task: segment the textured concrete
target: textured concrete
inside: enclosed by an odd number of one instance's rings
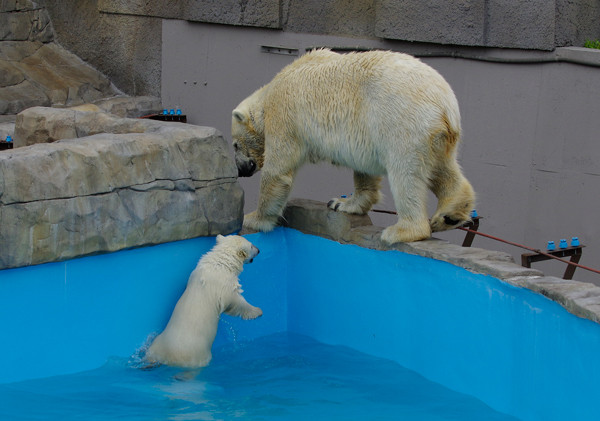
[[[98,11],[98,0],[83,1],[77,0],[38,0],[38,4],[45,7],[51,19],[55,32],[55,38],[58,43],[103,73],[122,91],[132,96],[139,96],[143,95],[160,96],[161,76],[161,33],[162,19],[148,16],[139,16],[105,13]],[[159,4],[164,2],[152,2],[152,4]]]
[[[46,10],[30,0],[2,0],[0,3],[0,41],[37,41],[45,43],[53,40],[54,34],[50,19]]]
[[[280,28],[280,2],[276,0],[207,0],[202,1],[194,0],[173,0],[156,2],[120,0],[98,0],[98,10],[105,13],[147,16],[224,24],[254,26],[273,28]]]
[[[92,254],[189,238],[235,232],[242,226],[243,192],[236,180],[237,172],[227,145],[220,133],[212,128],[148,120],[124,119],[102,113],[61,110],[68,123],[60,125],[61,137],[74,137],[0,152],[0,269],[43,263]],[[90,136],[99,120],[106,126],[106,131]],[[20,126],[26,120],[18,120],[16,133],[26,132]],[[43,114],[43,108],[33,108],[30,113]]]
[[[382,38],[456,45],[552,50],[555,46],[555,3],[544,0],[521,0],[509,2],[494,0],[488,0],[480,2],[464,1],[441,2],[437,0],[402,2],[394,0],[382,0],[377,2],[376,35]]]
[[[37,4],[46,8],[59,43],[107,75],[118,88],[130,95],[160,95],[161,67],[160,56],[163,48],[185,50],[189,58],[195,56],[195,49],[184,47],[186,39],[174,46],[164,47],[161,36],[163,24],[171,20],[210,23],[223,25],[280,29],[287,33],[342,35],[355,38],[355,45],[362,44],[365,40],[384,39],[440,45],[515,48],[531,50],[551,50],[558,46],[582,46],[585,39],[596,39],[600,31],[600,6],[596,0],[518,0],[511,2],[492,0],[477,2],[468,1],[418,0],[405,1],[395,0],[309,0],[303,1],[279,0],[230,0],[224,1],[174,0],[149,2],[140,0],[93,0],[84,2],[77,0],[38,0]],[[209,40],[193,39],[200,44]]]
[[[377,1],[376,35],[383,38],[446,44],[471,45],[485,45],[485,2],[460,1],[442,2],[435,0],[427,0],[415,2],[402,2],[391,0]]]
[[[47,43],[24,41],[2,41],[0,45],[0,71],[7,76],[0,83],[0,114],[15,114],[27,108],[34,106],[69,106],[81,104],[116,95],[120,93],[111,83],[109,79],[82,61],[76,56],[54,43]]]
[[[343,243],[350,243],[369,248],[383,250],[396,250],[447,262],[473,272],[492,276],[519,287],[527,288],[544,295],[560,304],[573,314],[600,323],[600,287],[592,284],[575,281],[569,281],[553,277],[545,276],[542,272],[517,265],[510,256],[504,253],[469,247],[462,247],[434,238],[423,241],[408,243],[399,243],[390,247],[381,242],[380,238],[383,228],[369,224],[369,216],[359,217],[345,214],[328,209],[325,203],[303,199],[293,199],[288,204],[283,219],[285,226],[310,234],[334,240]]]
[[[55,43],[53,27],[46,9],[29,0],[1,0],[0,5],[0,114],[15,114],[31,106],[67,106],[80,104],[120,93],[106,77]]]
[[[541,0],[513,0],[509,2],[498,0],[486,0],[487,12],[483,46],[493,47],[550,50],[555,49],[555,37],[556,33],[555,16],[556,8],[555,1]]]
[[[596,0],[555,0],[556,7],[555,20],[556,25],[555,34],[555,44],[557,47],[564,46],[582,46],[586,40],[594,40],[600,38],[600,3]]]
[[[287,8],[282,11],[283,18],[282,26],[286,31],[302,33],[332,34],[341,35],[372,37],[376,36],[375,29],[377,0],[364,0],[358,1],[336,0],[329,1],[317,0],[307,0],[300,2],[288,2]]]

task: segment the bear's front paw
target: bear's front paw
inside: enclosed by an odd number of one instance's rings
[[[257,307],[253,307],[252,309],[244,313],[241,317],[245,320],[250,320],[255,319],[261,316],[262,316],[263,313],[261,309]]]
[[[470,219],[464,217],[464,215],[448,216],[450,215],[435,215],[431,220],[430,224],[432,232],[437,232],[452,229],[462,225]]]
[[[329,201],[327,205],[330,209],[351,214],[357,214],[362,215],[367,213],[359,204],[352,196],[350,199],[342,198],[334,198]]]
[[[249,229],[256,230],[254,231],[268,232],[273,230],[277,222],[277,218],[262,218],[258,216],[256,210],[244,216],[243,227]]]

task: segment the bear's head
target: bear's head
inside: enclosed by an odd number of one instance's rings
[[[259,254],[259,249],[243,237],[236,235],[223,236],[219,234],[216,238],[216,248],[222,248],[227,250],[227,252],[233,254],[245,263],[251,263],[255,257]]]
[[[232,113],[232,134],[236,165],[238,169],[238,176],[243,177],[249,177],[262,168],[264,160],[265,145],[263,113],[260,107],[252,106],[256,99],[257,92],[242,102]]]

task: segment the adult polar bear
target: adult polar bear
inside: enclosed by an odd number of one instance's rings
[[[451,88],[439,73],[419,60],[404,54],[380,51],[344,54],[338,54],[326,49],[319,49],[306,54],[286,67],[269,83],[241,102],[232,114],[232,134],[236,162],[240,176],[250,176],[262,168],[258,206],[257,210],[245,216],[244,226],[261,231],[272,230],[284,208],[297,171],[304,163],[324,160],[354,169],[355,193],[347,200],[333,198],[328,205],[331,209],[363,215],[380,199],[380,183],[383,175],[387,175],[398,215],[398,223],[383,230],[381,239],[388,244],[420,240],[430,237],[431,232],[453,228],[469,219],[475,197],[472,187],[462,173],[455,158],[461,130],[458,103]],[[428,187],[438,197],[438,207],[430,222],[426,207]]]

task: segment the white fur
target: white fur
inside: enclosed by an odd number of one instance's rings
[[[146,360],[151,363],[157,363],[185,367],[202,367],[208,365],[212,357],[211,348],[216,335],[219,316],[223,313],[248,319],[253,319],[262,315],[262,310],[247,303],[243,297],[238,278],[244,263],[249,262],[258,254],[258,249],[241,236],[219,236],[213,249],[203,256],[190,276],[186,289],[180,298],[164,331],[154,339],[146,354]]]
[[[327,161],[354,169],[355,193],[348,201],[333,198],[329,205],[332,209],[352,213],[367,213],[380,198],[379,188],[381,177],[387,175],[399,218],[398,223],[384,230],[381,238],[388,243],[419,240],[430,236],[431,231],[453,228],[444,221],[453,220],[465,222],[474,204],[474,193],[456,161],[456,150],[461,130],[458,104],[451,88],[438,72],[414,57],[403,54],[379,51],[348,54],[337,54],[328,50],[318,50],[304,55],[286,67],[269,83],[241,102],[232,115],[232,133],[240,175],[249,175],[262,168],[262,173],[258,209],[245,217],[244,226],[265,231],[273,228],[285,205],[297,170],[307,162]],[[429,223],[426,205],[428,187],[438,196],[438,209]]]

